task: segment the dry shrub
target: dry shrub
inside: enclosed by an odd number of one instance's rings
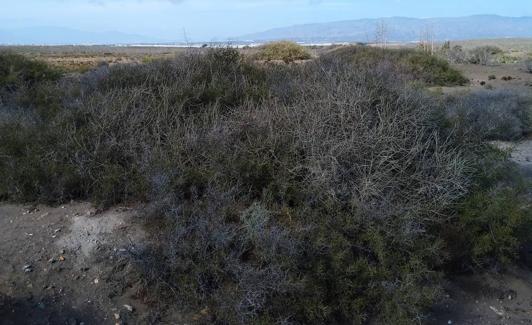
[[[76,79],[66,79],[55,87],[62,90],[60,110],[44,116],[37,109],[2,107],[0,123],[0,196],[10,199],[60,201],[84,197],[106,205],[129,200],[143,200],[152,202],[145,218],[157,241],[136,259],[163,306],[176,306],[194,314],[203,309],[204,322],[221,324],[356,323],[376,322],[402,324],[422,321],[428,308],[439,295],[438,272],[448,252],[440,232],[456,220],[454,207],[470,189],[477,138],[457,137],[455,127],[443,128],[444,122],[454,124],[441,115],[441,103],[419,89],[410,87],[412,76],[386,59],[371,66],[357,65],[332,55],[301,65],[254,66],[232,50],[217,50],[141,65],[102,67]]]
[[[473,49],[468,52],[468,62],[472,64],[489,65],[493,63],[495,59],[495,55],[496,56],[500,54],[504,51],[498,47],[494,46],[482,46]]]
[[[532,73],[532,58],[529,58],[525,60],[525,63],[524,61],[526,71],[529,71],[527,72]]]
[[[211,113],[199,119],[189,119],[172,138],[171,151],[174,158],[171,168],[157,175],[154,200],[162,203],[150,217],[164,217],[167,221],[161,246],[153,248],[164,262],[164,267],[155,263],[150,269],[165,269],[163,280],[171,285],[179,303],[195,311],[208,305],[209,316],[205,321],[223,324],[242,323],[317,323],[344,322],[363,323],[371,319],[406,324],[423,318],[423,310],[438,296],[437,273],[434,269],[442,260],[441,243],[430,229],[444,221],[446,209],[464,194],[467,185],[466,164],[459,146],[440,136],[431,118],[434,107],[429,98],[397,80],[386,66],[372,70],[355,70],[348,64],[333,60],[323,60],[300,67],[277,72],[272,79],[285,84],[279,97],[272,88],[272,99],[259,103],[248,102],[226,114]]]
[[[494,91],[478,90],[465,95],[451,97],[445,105],[449,119],[458,126],[458,130],[466,137],[478,138],[486,140],[517,140],[522,138],[532,131],[532,98],[528,93],[505,89]]]

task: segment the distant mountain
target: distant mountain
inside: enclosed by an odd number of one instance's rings
[[[374,42],[377,26],[382,23],[386,28],[388,41],[409,42],[420,40],[420,34],[429,29],[437,40],[457,40],[516,37],[514,38],[532,37],[532,17],[507,17],[492,15],[478,15],[474,16],[451,18],[432,18],[422,19],[399,17],[376,19],[367,19],[300,25],[273,29],[262,32],[240,36],[238,40],[261,42],[283,39],[310,43],[321,42]]]
[[[0,30],[0,44],[17,45],[60,45],[83,44],[123,44],[140,43],[158,43],[162,40],[154,38],[138,35],[116,32],[89,32],[66,28],[56,27],[32,27],[26,28],[6,30]]]

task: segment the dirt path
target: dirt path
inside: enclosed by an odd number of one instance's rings
[[[138,287],[139,279],[135,277],[128,257],[131,252],[136,250],[144,235],[140,227],[135,223],[133,210],[121,208],[99,213],[87,203],[75,203],[53,208],[40,206],[32,208],[12,205],[0,205],[0,324],[86,324],[145,324],[144,318],[146,311],[139,296]]]

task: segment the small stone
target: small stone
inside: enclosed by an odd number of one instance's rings
[[[98,284],[99,283],[99,279],[97,278],[95,279],[94,280],[94,284]]]
[[[32,272],[32,266],[28,264],[29,265],[24,265],[23,270],[26,273],[28,273]]]
[[[60,256],[59,257],[59,261],[65,261],[65,257],[62,255]]]
[[[125,304],[122,306],[130,312],[133,312],[134,310],[134,308],[130,305]]]
[[[117,313],[115,313],[114,316],[116,320],[119,320],[120,319],[120,315]]]
[[[499,310],[496,308],[492,306],[489,306],[490,309],[498,315],[500,316],[504,316],[505,313],[503,312],[505,311]]]

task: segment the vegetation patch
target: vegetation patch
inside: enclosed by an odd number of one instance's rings
[[[259,60],[272,61],[283,61],[286,63],[290,63],[295,61],[312,59],[312,57],[306,48],[294,42],[286,41],[281,41],[279,42],[274,42],[267,44],[263,46],[259,49],[259,53],[256,54],[255,58]]]
[[[457,124],[464,137],[472,137],[487,140],[518,140],[532,132],[532,98],[528,93],[509,90],[499,90],[493,91],[479,90],[460,96],[448,98],[445,105],[448,117],[452,122]]]
[[[393,51],[356,47],[335,52],[302,65],[265,65],[249,63],[235,50],[219,49],[136,65],[103,66],[77,77],[43,81],[47,94],[59,92],[55,101],[15,102],[0,107],[0,197],[7,200],[61,202],[72,199],[90,199],[105,206],[128,201],[151,202],[144,216],[157,241],[135,256],[138,268],[146,274],[147,290],[164,305],[179,306],[194,315],[201,311],[204,323],[229,324],[411,323],[423,320],[429,307],[442,295],[439,281],[448,263],[490,265],[492,256],[498,261],[507,262],[524,239],[522,233],[531,218],[523,208],[525,197],[495,185],[483,186],[484,172],[498,172],[495,162],[507,163],[506,158],[485,156],[485,139],[507,135],[497,126],[485,135],[467,109],[470,105],[457,99],[439,100],[411,81],[419,78],[429,85],[457,81],[448,65],[415,51]],[[496,107],[520,117],[521,106],[501,94]],[[459,229],[466,249],[456,252],[451,246],[447,229]],[[472,93],[470,101],[494,102],[494,98]],[[10,89],[10,96],[24,98],[27,88]],[[511,137],[527,128],[520,123]]]
[[[366,67],[376,67],[386,65],[392,65],[401,73],[430,85],[439,86],[465,85],[468,81],[461,73],[451,67],[448,62],[430,54],[419,50],[401,49],[386,49],[363,46],[348,46],[333,51],[326,55],[332,57],[336,57],[344,61],[351,62],[355,65],[362,65]]]

